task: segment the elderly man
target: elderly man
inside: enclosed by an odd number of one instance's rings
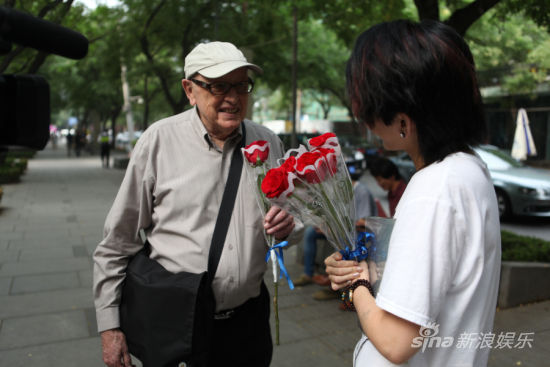
[[[273,132],[244,118],[247,110],[248,96],[254,85],[247,71],[263,72],[258,66],[247,62],[242,52],[230,43],[213,42],[198,45],[185,58],[185,78],[182,85],[193,109],[152,124],[140,138],[134,149],[125,177],[105,223],[104,237],[94,253],[94,293],[98,327],[101,334],[104,362],[109,366],[131,366],[124,334],[120,329],[119,310],[121,288],[129,258],[143,247],[139,234],[142,229],[150,246],[150,256],[172,273],[183,272],[201,273],[206,270],[211,239],[229,170],[232,153],[239,145],[244,124],[247,145],[257,139],[271,142],[271,153],[282,157],[282,143]],[[214,320],[213,354],[208,366],[269,366],[272,354],[272,344],[269,323],[269,295],[262,280],[266,267],[264,260],[266,252],[263,230],[279,239],[287,237],[294,229],[294,217],[274,206],[263,219],[253,193],[246,185],[246,178],[243,173],[219,264],[212,285],[216,302],[216,311],[225,317]]]

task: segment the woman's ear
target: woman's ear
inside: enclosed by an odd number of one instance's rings
[[[407,114],[403,113],[398,113],[395,118],[395,121],[398,121],[399,134],[402,139],[406,138],[411,136],[416,131],[414,123],[410,117]]]

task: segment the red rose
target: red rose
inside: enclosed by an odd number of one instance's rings
[[[314,150],[319,152],[323,155],[332,175],[334,175],[337,171],[338,166],[336,153],[334,149],[326,148],[318,148]]]
[[[252,166],[256,166],[261,165],[267,160],[269,153],[269,143],[263,140],[259,140],[252,143],[242,149],[244,155],[247,160]]]
[[[280,167],[282,169],[286,172],[288,173],[293,172],[295,172],[296,162],[297,162],[295,157],[293,156],[289,156],[283,163]]]
[[[336,146],[338,145],[338,141],[335,134],[333,133],[325,133],[325,134],[309,139],[308,143],[310,147],[319,147],[327,145],[330,146]]]
[[[289,189],[289,174],[285,170],[280,167],[268,170],[264,179],[262,180],[261,187],[262,192],[266,195],[267,198],[276,198],[280,197],[283,193]]]
[[[318,183],[322,181],[326,177],[327,171],[327,165],[323,155],[318,151],[312,151],[310,152],[306,152],[298,156],[296,164],[296,173],[300,179],[307,181],[309,183]]]

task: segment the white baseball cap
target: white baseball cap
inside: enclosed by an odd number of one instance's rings
[[[248,62],[242,52],[232,44],[227,42],[216,42],[202,43],[198,45],[186,56],[184,70],[186,78],[190,78],[193,74],[199,73],[207,78],[217,78],[227,74],[234,70],[242,67],[246,67],[260,74],[264,71],[258,66]]]

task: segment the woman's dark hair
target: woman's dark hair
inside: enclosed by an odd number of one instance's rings
[[[403,179],[399,173],[397,166],[389,159],[382,157],[378,157],[374,159],[368,167],[373,177],[381,177],[387,179],[393,177],[397,180]]]
[[[399,112],[409,116],[415,124],[417,129],[420,151],[426,165],[441,160],[451,153],[468,150],[470,146],[474,146],[486,142],[487,128],[484,118],[481,96],[478,87],[473,58],[469,48],[461,36],[450,27],[435,21],[424,21],[417,23],[406,20],[398,20],[373,26],[359,36],[347,65],[346,76],[348,93],[351,100],[352,111],[357,118],[372,127],[377,119],[389,126]]]

